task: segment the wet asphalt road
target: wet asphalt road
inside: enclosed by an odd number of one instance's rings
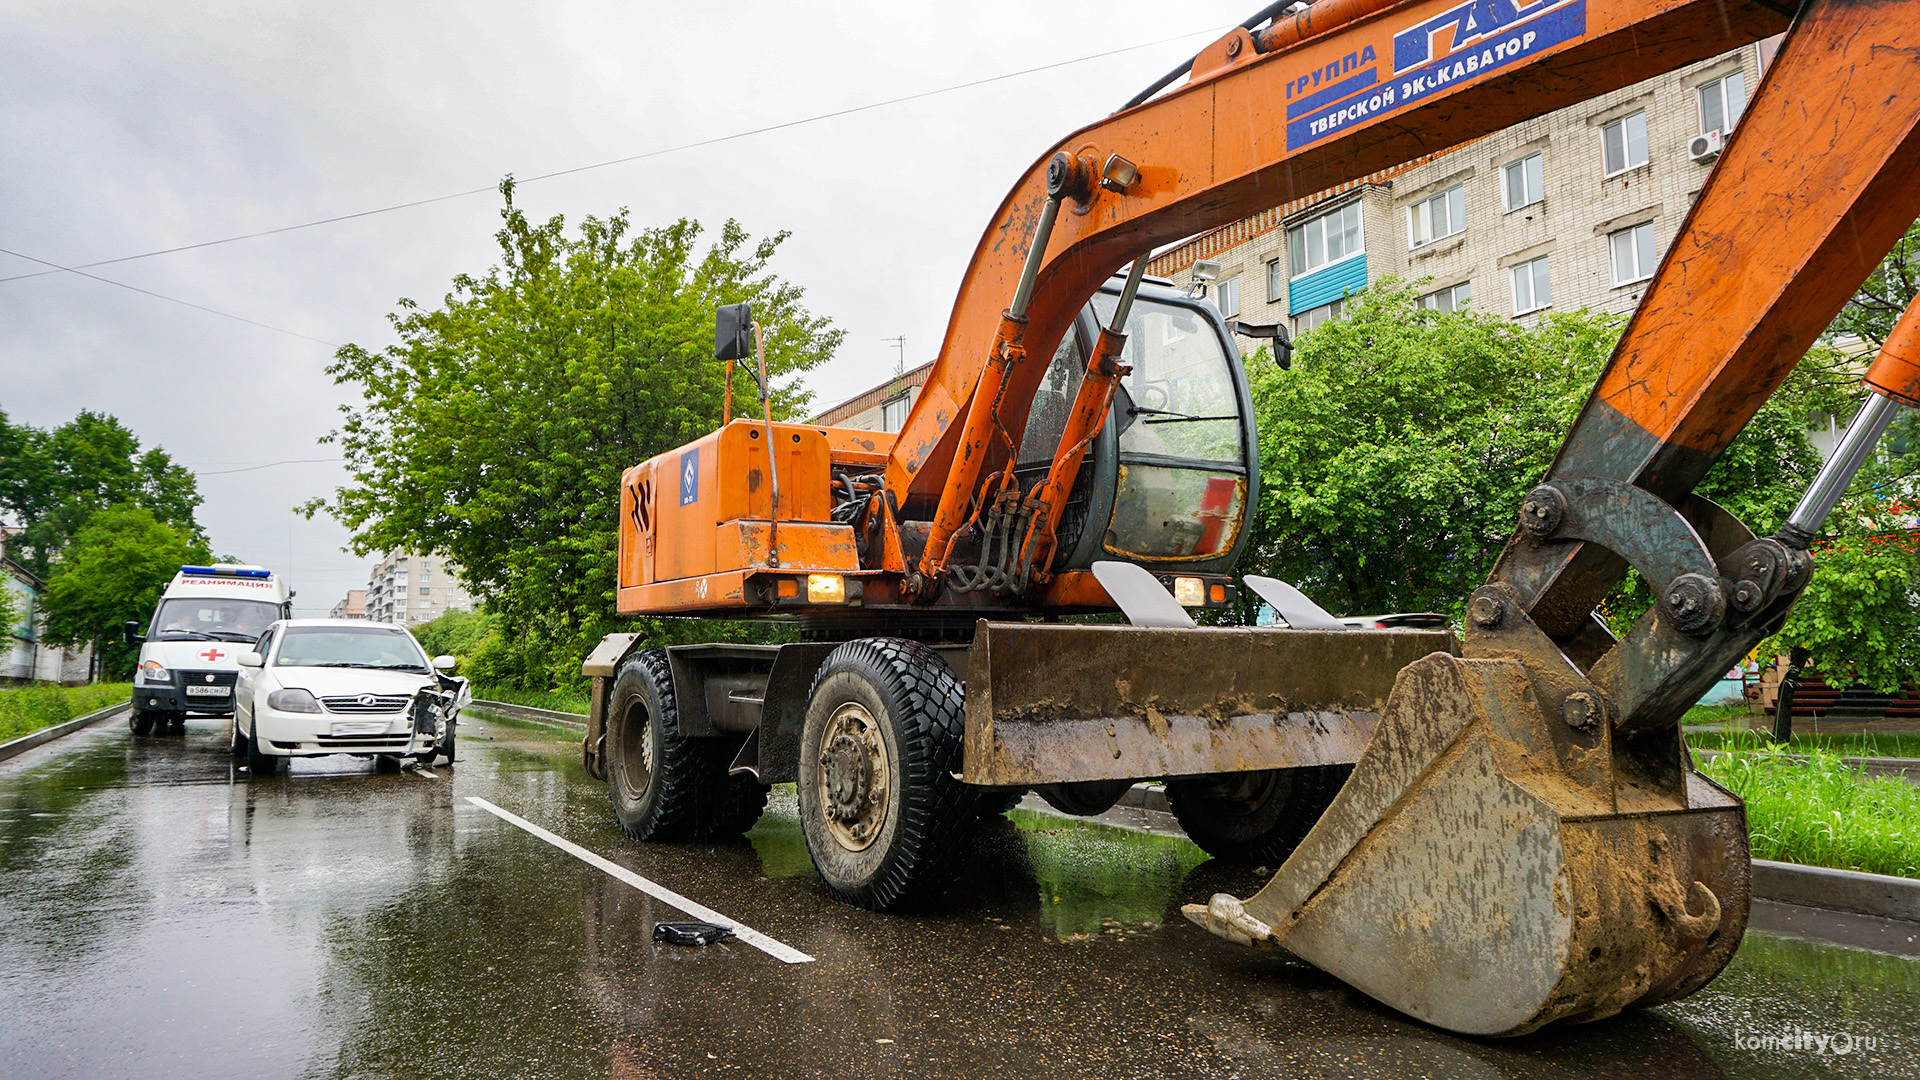
[[[252,781],[231,766],[220,725],[199,720],[181,737],[134,740],[122,721],[106,722],[0,766],[0,1077],[888,1077],[1763,1077],[1920,1075],[1920,960],[1753,932],[1722,979],[1691,999],[1658,1009],[1503,1043],[1457,1038],[1403,1019],[1308,967],[1221,944],[1177,916],[1180,903],[1259,887],[1252,872],[1215,865],[1184,840],[1019,810],[984,831],[963,886],[934,912],[881,917],[834,904],[816,886],[787,789],[745,842],[656,847],[629,842],[612,824],[604,791],[581,771],[573,734],[491,720],[463,724],[459,765],[389,776],[350,756],[297,762],[290,776]],[[687,916],[482,810],[475,795],[816,958],[790,965],[736,940],[704,949],[653,944],[652,924]],[[1761,1036],[1796,1031],[1876,1040],[1848,1051],[1748,1047]]]

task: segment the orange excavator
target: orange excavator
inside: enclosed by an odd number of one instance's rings
[[[1779,626],[1813,569],[1808,545],[1894,411],[1920,397],[1920,306],[1906,314],[1868,374],[1869,404],[1790,520],[1765,537],[1691,490],[1920,212],[1920,0],[1327,0],[1290,15],[1270,8],[1204,49],[1172,90],[1156,88],[1059,142],[1012,188],[980,240],[925,387],[898,435],[747,417],[622,475],[618,607],[625,614],[791,619],[802,631],[792,644],[641,647],[637,634],[610,635],[583,665],[595,683],[584,755],[629,834],[649,841],[738,835],[756,820],[770,784],[794,781],[806,843],[826,888],[851,904],[891,910],[934,898],[960,873],[977,817],[1031,790],[1066,812],[1100,813],[1135,781],[1160,778],[1186,831],[1214,856],[1280,866],[1259,894],[1189,906],[1188,918],[1233,944],[1286,949],[1404,1013],[1458,1032],[1505,1036],[1681,997],[1711,981],[1739,945],[1750,909],[1750,859],[1742,804],[1695,770],[1677,721],[1714,680]],[[1143,274],[1148,253],[1166,244],[1784,31],[1787,36],[1546,477],[1518,502],[1517,531],[1467,605],[1465,631],[1346,628],[1282,581],[1232,578],[1260,483],[1245,372],[1218,310]],[[1654,588],[1658,604],[1617,640],[1593,610],[1631,566]],[[1196,626],[1189,612],[1233,605],[1244,587],[1275,607],[1287,627]],[[753,363],[759,330],[741,305],[718,312],[716,357]],[[1060,622],[1059,615],[1118,609],[1129,624]],[[1269,339],[1283,364],[1290,349],[1281,327],[1232,328]]]

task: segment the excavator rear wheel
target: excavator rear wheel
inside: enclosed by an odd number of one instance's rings
[[[623,830],[634,839],[653,841],[693,839],[701,814],[703,780],[707,780],[704,747],[679,735],[677,705],[666,653],[662,648],[635,652],[619,667],[608,701],[607,773],[615,818]]]
[[[1227,861],[1278,867],[1328,808],[1352,771],[1353,765],[1329,765],[1175,778],[1166,781],[1166,791],[1171,810],[1192,841],[1213,857]]]
[[[978,789],[953,778],[961,764],[964,689],[950,668],[933,650],[912,641],[878,638],[846,642],[829,655],[813,681],[801,740],[797,790],[802,827],[812,861],[830,891],[842,901],[871,910],[888,910],[921,903],[946,891],[961,870],[976,824]]]

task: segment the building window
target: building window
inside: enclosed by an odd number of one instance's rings
[[[1736,71],[1699,87],[1696,92],[1700,133],[1717,132],[1727,134],[1737,122],[1744,105],[1744,74]]]
[[[1463,309],[1471,297],[1470,282],[1462,282],[1456,285],[1433,292],[1419,297],[1417,303],[1422,308],[1447,312]]]
[[[1537,152],[1517,161],[1511,162],[1503,167],[1505,210],[1509,212],[1542,200],[1544,196],[1543,187],[1543,155]]]
[[[1611,176],[1647,164],[1649,160],[1646,115],[1644,111],[1639,111],[1604,125],[1602,129],[1604,175]]]
[[[1515,316],[1551,306],[1551,299],[1548,264],[1549,256],[1542,256],[1510,267]]]
[[[1278,258],[1267,260],[1266,267],[1267,289],[1267,303],[1278,303],[1284,300],[1287,276],[1282,265],[1282,260]]]
[[[1337,300],[1301,313],[1296,317],[1296,333],[1304,333],[1323,323],[1337,318],[1343,310],[1344,301]]]
[[[1465,231],[1464,192],[1463,185],[1456,184],[1408,207],[1411,248],[1416,248]]]
[[[903,393],[884,402],[881,407],[882,431],[896,432],[902,429],[909,410],[910,394]]]
[[[1312,219],[1288,231],[1291,268],[1295,277],[1359,254],[1363,251],[1363,241],[1360,203],[1356,199],[1342,207]]]
[[[1229,319],[1237,317],[1240,313],[1239,285],[1237,276],[1219,280],[1216,286],[1216,304],[1222,316]]]
[[[418,595],[423,597],[429,595],[431,591],[430,587],[424,587],[424,586],[418,589]]]
[[[1619,286],[1647,279],[1653,275],[1657,262],[1655,248],[1653,225],[1649,222],[1610,234],[1609,239],[1613,271],[1613,285]]]

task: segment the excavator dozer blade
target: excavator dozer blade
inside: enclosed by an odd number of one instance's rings
[[[1466,659],[1436,653],[1399,673],[1374,735],[1344,789],[1267,886],[1245,902],[1223,894],[1183,909],[1188,918],[1227,940],[1256,947],[1279,946],[1401,1012],[1458,1033],[1516,1036],[1557,1020],[1586,1021],[1693,993],[1722,970],[1741,941],[1750,908],[1750,865],[1743,807],[1737,798],[1695,772],[1675,728],[1628,737],[1579,716],[1549,715],[1523,664],[1510,659]]]

